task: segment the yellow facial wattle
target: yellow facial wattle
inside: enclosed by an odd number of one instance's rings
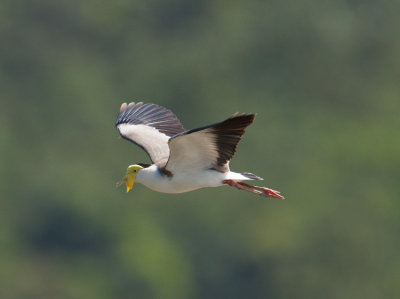
[[[141,168],[142,170],[143,168],[143,167],[139,165],[130,165],[127,170],[126,174],[124,178],[118,182],[117,181],[116,187],[122,186],[121,185],[124,183],[126,183],[126,192],[129,192],[132,188],[136,178],[136,176]]]
[[[130,174],[126,176],[126,192],[129,192],[132,188],[135,181],[135,176],[131,174]]]
[[[126,183],[126,192],[129,192],[132,188],[135,181],[135,175],[131,174],[127,174],[123,179],[118,182],[117,181],[116,187],[118,187],[122,185],[124,183]]]

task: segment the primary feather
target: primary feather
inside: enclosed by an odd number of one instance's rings
[[[152,162],[158,164],[165,164],[167,162],[169,155],[169,148],[167,143],[170,137],[185,131],[182,125],[176,116],[169,110],[163,107],[153,104],[143,104],[142,102],[136,103],[133,102],[129,104],[123,103],[121,106],[116,122],[116,126],[122,137],[138,145],[144,149],[150,157]]]

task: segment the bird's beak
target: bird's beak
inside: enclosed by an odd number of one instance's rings
[[[117,181],[116,187],[118,187],[122,185],[124,183],[126,183],[126,192],[129,192],[132,188],[135,181],[135,175],[131,174],[127,174],[123,179],[118,182]]]

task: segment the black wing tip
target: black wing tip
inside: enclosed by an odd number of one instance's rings
[[[121,124],[140,124],[152,126],[161,132],[169,136],[172,136],[185,131],[184,127],[182,125],[179,120],[174,113],[170,110],[162,106],[155,104],[151,103],[135,102],[128,103],[122,103],[119,113],[116,120],[115,124],[117,128]]]
[[[256,114],[254,113],[240,113],[236,112],[228,118],[227,117],[226,121],[232,120],[244,123],[248,123],[248,125],[247,126],[251,124],[254,120],[256,116]]]
[[[217,165],[222,167],[229,161],[231,160],[234,155],[236,151],[237,146],[241,139],[247,127],[252,124],[255,118],[255,114],[235,114],[230,117],[224,121],[214,126],[213,129],[214,134],[216,134],[217,150],[219,154],[217,161]]]
[[[130,122],[130,118],[129,117],[131,113],[132,112],[142,106],[147,106],[151,105],[158,106],[156,105],[151,103],[147,104],[145,104],[142,102],[136,102],[138,103],[132,102],[128,102],[130,103],[125,102],[121,104],[120,108],[115,125],[117,126],[120,124],[124,123],[128,123]]]
[[[231,116],[225,120],[219,123],[214,126],[216,130],[224,130],[222,131],[231,130],[240,136],[244,134],[246,128],[253,123],[256,115],[254,114],[240,114],[236,113]]]
[[[236,112],[229,117],[223,121],[209,125],[185,131],[175,135],[170,138],[170,140],[174,139],[174,138],[189,134],[209,128],[214,127],[216,127],[226,125],[228,126],[233,123],[244,129],[245,128],[253,123],[256,116],[256,114],[252,113],[240,113]],[[244,132],[240,134],[243,136]]]

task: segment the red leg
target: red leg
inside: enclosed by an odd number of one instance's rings
[[[248,191],[252,193],[257,194],[262,196],[275,198],[284,199],[284,197],[280,195],[280,192],[275,190],[264,187],[255,186],[247,184],[242,182],[238,182],[233,180],[224,180],[223,183],[237,188],[243,190]]]

